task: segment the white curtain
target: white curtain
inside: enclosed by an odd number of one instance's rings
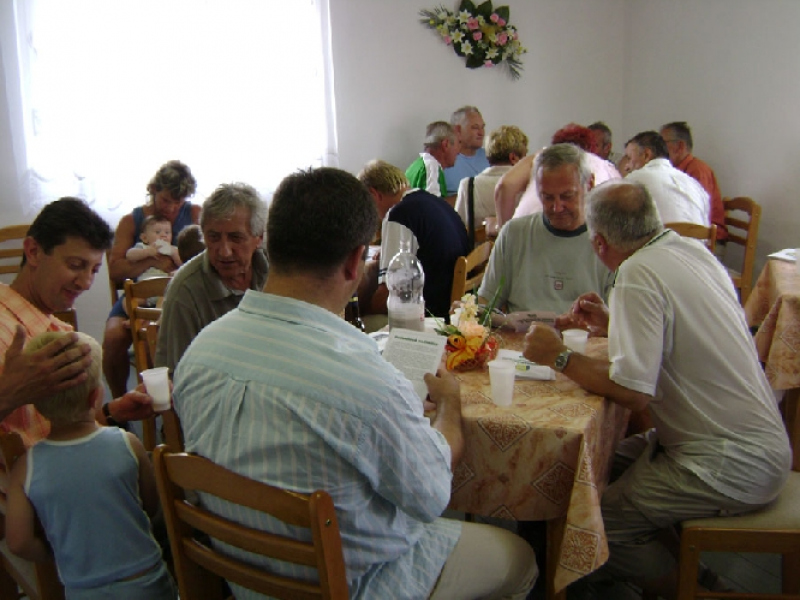
[[[64,195],[84,197],[103,214],[121,216],[146,200],[145,186],[158,167],[171,158],[188,163],[198,181],[198,202],[222,182],[242,181],[252,184],[268,198],[281,179],[299,168],[337,164],[328,14],[328,0],[295,0],[281,3],[265,0],[13,0],[13,23],[9,25],[7,11],[0,13],[0,29],[15,158],[26,214],[35,214],[43,204]]]

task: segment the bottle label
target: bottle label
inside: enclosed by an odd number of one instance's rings
[[[406,303],[392,302],[391,298],[388,307],[389,329],[400,328],[418,331],[424,331],[424,302],[420,303]]]

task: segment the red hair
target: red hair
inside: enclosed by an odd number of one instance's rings
[[[570,143],[575,145],[588,152],[596,153],[597,149],[594,137],[591,130],[575,123],[570,123],[556,132],[552,138],[552,144],[563,143]]]

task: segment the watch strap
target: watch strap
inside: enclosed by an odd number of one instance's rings
[[[122,427],[122,425],[111,416],[110,412],[109,403],[107,403],[102,406],[102,413],[106,421],[107,426],[116,427]]]
[[[571,349],[567,348],[559,354],[556,358],[554,362],[554,369],[559,372],[563,372],[566,367],[568,363],[570,358],[574,351]]]

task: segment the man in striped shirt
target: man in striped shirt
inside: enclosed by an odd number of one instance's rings
[[[174,404],[183,424],[186,448],[247,477],[301,493],[323,489],[332,495],[339,521],[351,598],[455,599],[468,597],[525,599],[538,574],[532,549],[520,538],[500,528],[445,519],[440,516],[449,501],[453,469],[463,453],[460,388],[456,378],[445,372],[426,375],[430,401],[423,404],[406,378],[382,358],[373,340],[339,317],[355,291],[364,270],[367,248],[379,221],[367,188],[351,175],[337,169],[323,168],[290,175],[281,183],[273,198],[267,223],[267,251],[270,269],[263,293],[248,290],[238,307],[200,331],[175,371]],[[231,507],[212,497],[201,498],[209,508],[227,518],[279,534],[297,535],[296,531],[261,513]],[[305,576],[302,568],[253,557],[253,562],[277,573]],[[260,597],[233,585],[238,600]],[[424,415],[425,408],[436,411],[431,423]]]

